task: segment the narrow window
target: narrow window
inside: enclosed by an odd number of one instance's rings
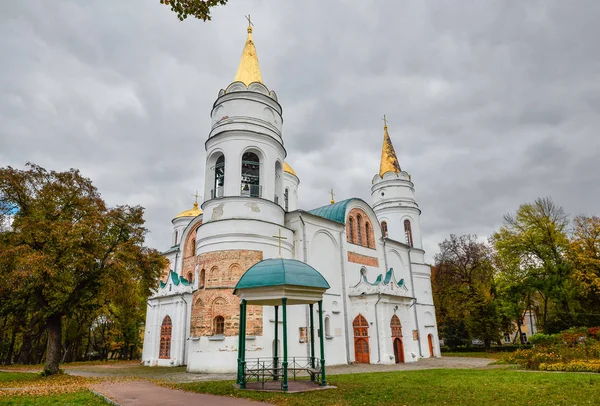
[[[213,198],[223,197],[224,182],[225,174],[225,159],[223,154],[216,160],[215,170],[214,189],[212,195]]]
[[[284,207],[285,211],[288,211],[289,209],[289,190],[287,187],[284,192]]]
[[[330,317],[328,316],[326,317],[325,318],[324,323],[325,337],[331,337],[331,326]]]
[[[413,245],[413,240],[411,228],[411,224],[409,220],[408,219],[404,221],[404,225],[405,233],[406,244],[412,247]]]
[[[188,272],[187,276],[187,280],[190,284],[192,282],[193,276],[192,272]]]
[[[381,224],[381,230],[384,237],[387,237],[388,233],[388,229],[387,222],[383,221]]]
[[[362,219],[361,215],[357,215],[357,243],[360,245],[362,245],[362,229],[361,231],[362,225]]]
[[[205,282],[205,269],[202,269],[200,272],[199,288],[204,288]]]
[[[214,334],[217,335],[223,335],[224,333],[224,317],[222,316],[216,316],[214,319]]]
[[[241,182],[241,196],[261,197],[260,176],[260,162],[258,156],[252,152],[245,152],[242,157]]]
[[[371,223],[367,222],[365,224],[365,238],[366,246],[370,248],[371,248],[371,239],[370,224]]]
[[[178,241],[178,230],[176,230],[175,233],[175,238],[174,245],[177,245]]]
[[[348,221],[347,230],[348,238],[348,242],[354,243],[354,220],[351,216]]]
[[[171,318],[167,315],[163,320],[161,327],[160,342],[159,358],[164,359],[169,359],[170,357],[171,340],[172,326]]]

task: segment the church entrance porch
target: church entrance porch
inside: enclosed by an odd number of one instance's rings
[[[359,314],[353,321],[354,335],[355,363],[370,363],[369,341],[368,332],[369,325],[367,321],[363,316]]]

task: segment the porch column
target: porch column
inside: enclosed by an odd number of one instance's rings
[[[278,305],[274,306],[275,312],[275,329],[274,333],[273,354],[274,377],[274,380],[278,380],[278,309]]]
[[[237,384],[241,386],[242,376],[241,362],[242,346],[242,320],[243,306],[242,301],[240,301],[239,308],[238,332],[238,354],[237,361],[238,365],[237,372]]]
[[[320,336],[320,350],[321,360],[320,358],[321,364],[321,385],[326,387],[326,373],[324,353],[324,338],[325,334],[323,321],[322,300],[318,301],[319,318]]]
[[[311,359],[310,357],[311,364],[311,368],[315,369],[315,358],[314,337],[314,314],[313,303],[309,304],[310,322],[310,351]]]
[[[287,298],[282,298],[282,306],[283,328],[283,360],[282,364],[283,370],[283,379],[282,390],[287,392],[288,388],[288,371],[287,336],[287,312],[286,310]]]
[[[246,336],[246,310],[247,304],[245,299],[242,299],[241,328],[241,363],[240,361],[241,369],[241,376],[240,389],[246,389],[245,374],[245,369],[246,363],[245,358]]]

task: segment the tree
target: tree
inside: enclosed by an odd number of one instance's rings
[[[523,275],[519,278],[527,282],[529,287],[534,290],[543,306],[542,315],[542,324],[544,332],[554,329],[559,330],[573,326],[574,321],[570,302],[574,295],[574,288],[571,277],[571,265],[568,259],[569,241],[566,232],[569,223],[568,218],[561,206],[556,206],[551,198],[537,198],[534,203],[521,205],[515,215],[510,214],[504,215],[504,225],[493,235],[492,240],[499,257],[504,261],[510,263],[513,271],[517,270]],[[550,305],[555,307],[552,322],[552,329],[549,323]],[[514,283],[522,283],[517,278]]]
[[[213,7],[226,4],[228,0],[160,0],[160,4],[171,5],[171,11],[176,13],[178,18],[182,21],[186,19],[189,16],[206,21],[211,19],[210,11]]]
[[[465,335],[457,329],[462,325],[457,321],[464,320],[464,325],[472,338],[478,338],[483,340],[487,348],[500,336],[501,319],[497,309],[493,302],[495,295],[493,279],[494,272],[491,249],[486,244],[478,241],[475,235],[452,236],[439,244],[440,253],[435,256],[435,269],[432,280],[436,310],[442,331],[452,332],[452,337],[461,337]]]
[[[147,295],[165,264],[158,252],[143,246],[145,232],[142,207],[119,206],[108,208],[91,181],[74,169],[64,172],[47,171],[42,167],[29,163],[25,171],[10,167],[0,168],[0,197],[6,215],[6,207],[12,207],[13,219],[11,229],[0,234],[3,249],[0,255],[0,298],[9,298],[8,303],[2,302],[1,307],[17,306],[32,319],[38,320],[47,334],[45,373],[50,374],[58,373],[63,337],[63,324],[66,318],[95,311],[100,308],[112,289],[127,296],[126,287],[134,283]]]

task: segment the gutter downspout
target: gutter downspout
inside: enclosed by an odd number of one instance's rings
[[[381,342],[379,337],[378,316],[377,310],[377,306],[381,299],[381,294],[379,291],[378,295],[378,299],[374,306],[375,310],[375,322],[376,334],[378,346],[378,364],[381,363]]]
[[[187,320],[187,314],[188,304],[186,300],[184,298],[184,293],[181,293],[181,298],[185,305],[183,313],[184,313],[183,317],[184,323],[182,323],[183,325],[183,337],[187,336],[187,323],[184,321]],[[186,350],[186,346],[188,342],[187,338],[185,339],[182,338],[182,360],[187,367]]]
[[[346,283],[345,262],[343,246],[343,236],[344,228],[340,232],[340,242],[340,261],[341,265],[342,287],[342,298],[344,314],[344,326],[346,349],[346,356],[347,364],[350,364],[350,347],[348,326],[349,326],[348,314],[347,301]]]
[[[415,320],[415,324],[417,331],[418,346],[419,352],[419,356],[422,358],[421,337],[419,326],[418,318],[417,309],[415,305],[417,304],[417,299],[415,295],[414,280],[412,268],[411,252],[412,248],[409,248],[408,253],[409,264],[409,268],[411,280],[411,286],[412,296],[414,299],[413,307]]]
[[[311,357],[310,344],[310,330],[309,332],[310,326],[310,309],[309,305],[305,305],[306,341],[306,347],[307,357],[309,358]],[[303,253],[303,262],[307,263],[307,256],[306,233],[306,226],[305,222],[302,217],[301,213],[299,213],[299,218],[302,224],[302,231]]]

